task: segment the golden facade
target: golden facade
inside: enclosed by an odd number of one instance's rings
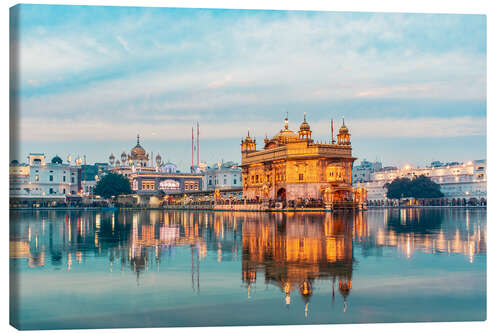
[[[271,199],[285,202],[289,200],[308,199],[324,200],[326,202],[343,202],[354,201],[357,197],[353,189],[351,180],[352,166],[356,158],[352,157],[352,150],[348,128],[343,123],[338,133],[336,142],[332,139],[332,143],[323,143],[315,142],[311,137],[312,132],[304,114],[304,120],[297,133],[288,128],[288,118],[285,118],[285,124],[283,129],[271,139],[264,138],[264,149],[257,151],[256,140],[251,138],[249,133],[241,143],[243,197],[247,199]]]

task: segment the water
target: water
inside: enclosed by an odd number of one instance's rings
[[[430,209],[388,209],[346,214],[165,211],[11,211],[10,247],[11,289],[11,324],[23,329],[241,325],[447,321],[474,321],[486,319],[486,209]]]

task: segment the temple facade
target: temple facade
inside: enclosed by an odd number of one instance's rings
[[[154,153],[148,154],[141,145],[139,135],[137,135],[137,144],[131,149],[130,154],[123,152],[120,156],[120,161],[112,153],[109,157],[110,171],[116,173],[123,175],[129,179],[132,190],[141,195],[157,195],[161,193],[169,194],[190,193],[195,193],[201,191],[203,176],[200,174],[180,173],[177,169],[176,165],[170,162],[164,162],[158,153],[153,161],[152,157]]]
[[[244,199],[269,199],[284,202],[292,200],[319,200],[336,203],[357,200],[358,193],[352,188],[351,177],[353,162],[357,159],[352,156],[352,150],[349,131],[343,121],[337,135],[337,140],[333,140],[333,125],[332,129],[332,139],[330,143],[323,143],[315,142],[312,138],[312,132],[304,113],[304,120],[301,124],[298,133],[290,130],[288,124],[288,117],[285,118],[284,128],[271,139],[264,138],[264,149],[258,150],[256,146],[256,140],[251,138],[249,132],[245,139],[241,141],[242,164],[241,162],[243,195]]]

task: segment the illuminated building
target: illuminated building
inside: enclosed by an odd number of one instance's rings
[[[251,138],[249,133],[241,143],[243,196],[247,199],[271,199],[285,202],[289,200],[306,199],[323,200],[329,202],[344,202],[353,200],[353,189],[351,183],[351,175],[353,162],[356,158],[352,157],[352,151],[349,132],[343,121],[337,135],[337,143],[333,139],[333,124],[331,143],[323,143],[315,142],[312,138],[312,132],[304,114],[304,119],[297,133],[289,129],[288,118],[285,118],[284,128],[271,139],[264,138],[264,149],[258,150],[256,144],[256,140]]]
[[[370,181],[356,183],[354,187],[364,187],[367,191],[367,197],[368,203],[375,204],[388,204],[390,203],[386,195],[388,190],[383,186],[397,178],[411,178],[423,175],[429,177],[433,181],[439,185],[444,197],[439,199],[438,205],[464,205],[472,203],[478,205],[485,205],[487,192],[486,160],[475,160],[464,163],[459,163],[455,162],[447,164],[442,164],[434,161],[430,167],[420,168],[415,168],[410,165],[406,165],[401,168],[394,168],[387,170],[383,170],[372,173]]]
[[[162,159],[159,153],[156,157],[156,163],[153,162],[152,155],[150,160],[150,155],[146,153],[145,149],[141,146],[140,141],[139,135],[137,135],[137,142],[135,146],[131,149],[130,154],[123,152],[118,160],[113,153],[109,157],[109,163],[112,167],[112,172],[117,173],[127,176],[133,173],[142,171],[143,172],[158,172],[162,164]]]
[[[112,165],[111,172],[121,174],[127,177],[131,184],[132,190],[140,194],[149,194],[154,195],[162,192],[167,193],[190,193],[201,191],[202,187],[202,175],[181,173],[177,171],[175,164],[168,162],[163,162],[160,154],[157,154],[154,161],[141,145],[139,134],[137,137],[137,144],[133,147],[128,155],[124,151],[120,156],[118,161],[112,153],[109,157],[109,164]]]

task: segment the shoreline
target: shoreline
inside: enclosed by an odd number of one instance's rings
[[[351,209],[345,209],[329,210],[322,208],[310,208],[298,209],[294,208],[276,209],[227,209],[203,208],[183,207],[39,207],[35,208],[31,207],[9,207],[9,210],[14,211],[34,211],[38,210],[51,211],[65,211],[69,210],[80,211],[108,211],[131,210],[143,211],[152,210],[166,210],[203,211],[216,211],[239,212],[271,212],[269,213],[278,212],[322,212],[326,213],[331,212],[337,212],[354,211]],[[487,209],[487,206],[377,206],[373,207],[369,207],[362,209],[357,209],[357,211],[392,209],[424,208],[457,209]]]

